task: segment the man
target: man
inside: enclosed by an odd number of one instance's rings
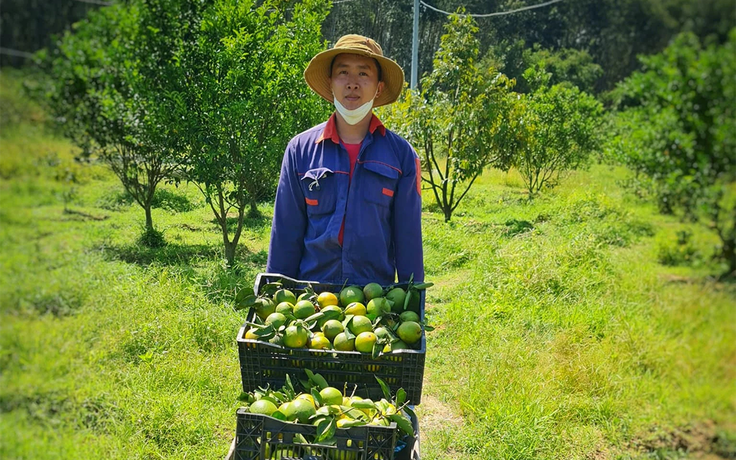
[[[363,285],[373,281],[385,285],[409,280],[424,281],[421,229],[421,175],[419,158],[407,141],[386,128],[372,112],[372,107],[390,104],[398,98],[404,83],[404,72],[397,63],[383,56],[381,47],[371,39],[357,35],[348,35],[340,38],[333,48],[316,54],[304,72],[307,83],[319,95],[335,105],[336,111],[327,121],[296,136],[286,147],[276,198],[267,268],[268,273],[277,273],[299,279],[338,284],[346,283]]]

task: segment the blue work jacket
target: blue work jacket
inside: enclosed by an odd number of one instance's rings
[[[385,285],[407,281],[413,275],[415,281],[424,281],[421,223],[421,175],[419,158],[408,142],[383,126],[377,117],[373,116],[368,133],[362,142],[351,180],[349,176],[350,158],[337,135],[334,113],[328,121],[298,135],[289,142],[284,155],[276,197],[267,267],[268,273],[277,273],[303,280],[337,284],[345,283],[363,285],[373,281]],[[344,219],[344,230],[342,247],[337,239]]]

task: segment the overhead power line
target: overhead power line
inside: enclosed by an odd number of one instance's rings
[[[75,0],[80,2],[93,4],[105,6],[109,6],[113,5],[113,3],[101,1],[99,0]]]
[[[540,4],[523,7],[513,10],[508,11],[485,14],[459,14],[459,16],[469,16],[479,18],[498,16],[506,15],[516,13],[522,11],[529,10],[546,6],[563,1],[564,0],[552,0]],[[428,4],[422,0],[419,0],[422,5],[431,10],[448,15],[455,14],[450,12],[439,9],[433,6]]]

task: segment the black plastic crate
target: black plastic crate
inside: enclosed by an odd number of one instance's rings
[[[357,387],[356,394],[374,399],[380,399],[383,393],[374,376],[378,377],[388,384],[393,394],[401,387],[406,391],[408,400],[412,405],[420,404],[422,389],[426,350],[426,339],[423,333],[418,349],[400,350],[381,355],[375,360],[369,354],[334,350],[292,349],[256,340],[244,339],[247,328],[245,324],[239,331],[237,339],[241,372],[244,392],[249,392],[268,384],[272,387],[279,388],[284,385],[286,375],[295,376],[303,376],[306,369],[322,374],[331,385],[341,388],[345,382],[351,387]],[[258,293],[265,284],[278,281],[287,289],[301,291],[310,284],[317,292],[329,291],[338,292],[343,286],[294,280],[280,275],[270,274],[261,274],[257,278],[254,290]],[[420,290],[420,318],[424,320],[424,308],[425,292]],[[248,321],[252,321],[256,315],[252,309],[248,316]]]
[[[242,408],[237,411],[235,460],[326,460],[348,458],[352,460],[395,460],[394,454],[397,438],[397,426],[392,422],[389,427],[368,425],[335,430],[335,445],[330,446],[313,443],[317,428],[312,425],[285,422],[268,416],[251,413]],[[297,435],[302,435],[301,443]]]
[[[265,447],[261,453],[260,447],[264,442],[262,437],[266,436],[266,443],[270,442],[272,445],[269,449],[269,454],[275,450],[273,446],[278,439],[279,446],[289,448],[284,444],[283,426],[275,425],[271,417],[259,416],[272,421],[258,420],[257,415],[251,414],[242,409],[238,413],[238,421],[235,438],[225,460],[246,459],[252,459],[265,460]],[[412,423],[415,433],[415,437],[399,436],[394,452],[394,460],[420,460],[420,433],[417,419],[412,416]],[[358,460],[358,453],[340,451],[336,445],[331,452],[326,452],[328,459],[332,453],[331,459],[344,457],[351,458],[355,455],[355,460]],[[264,434],[259,438],[259,430],[268,430],[265,425],[276,426],[282,431],[277,430],[275,438],[272,430],[270,435]],[[314,460],[319,457],[307,456],[298,460]],[[346,434],[357,437],[358,430]],[[235,455],[240,444],[240,456]],[[303,450],[309,450],[309,446],[302,446]],[[272,458],[279,458],[272,455]]]

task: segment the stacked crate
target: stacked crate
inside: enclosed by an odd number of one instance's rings
[[[322,375],[330,384],[339,388],[346,384],[357,389],[356,394],[371,399],[381,398],[382,392],[375,375],[387,383],[393,395],[400,387],[406,391],[408,401],[413,405],[420,404],[426,351],[426,339],[423,333],[418,349],[396,350],[390,353],[383,353],[374,360],[370,354],[351,351],[304,349],[292,349],[270,343],[243,338],[248,327],[245,323],[238,332],[237,340],[243,391],[250,392],[267,385],[277,389],[283,386],[287,375],[294,377],[303,376],[306,368]],[[417,421],[413,420],[416,436],[395,454],[394,450],[397,442],[397,427],[392,423],[389,427],[363,426],[337,430],[337,445],[328,447],[294,442],[294,436],[301,435],[307,439],[317,430],[313,426],[280,421],[271,417],[253,414],[241,409],[237,413],[237,429],[231,458],[235,460],[264,460],[268,458],[282,460],[419,460],[419,433]],[[297,294],[310,287],[316,292],[339,292],[345,286],[297,280],[276,274],[259,274],[256,279],[254,289],[256,295],[260,294],[264,286],[271,283],[280,283],[281,287]],[[424,321],[425,292],[421,289],[419,307],[420,320]],[[251,309],[245,322],[253,322],[256,313]],[[406,289],[406,283],[396,285]]]

